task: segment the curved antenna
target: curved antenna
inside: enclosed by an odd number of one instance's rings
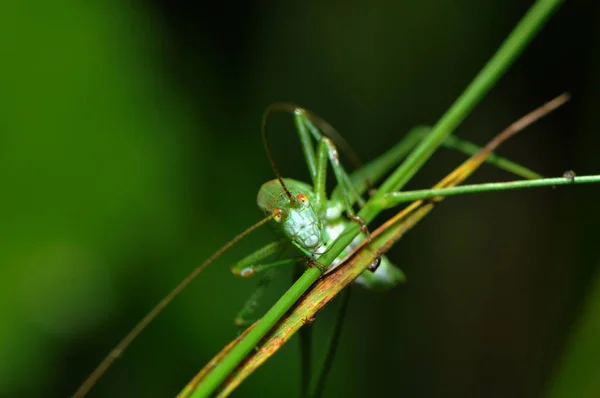
[[[114,362],[137,337],[175,297],[181,293],[205,268],[244,237],[273,218],[273,215],[270,215],[251,226],[235,237],[228,242],[197,267],[166,296],[143,318],[138,323],[110,352],[80,386],[71,398],[81,398],[85,396]]]
[[[293,103],[279,102],[268,105],[263,118],[263,139],[268,156],[275,173],[287,195],[289,192],[285,186],[276,167],[266,140],[266,127],[267,121],[271,114],[279,111],[293,113],[300,111],[327,136],[335,142],[336,146],[348,159],[354,169],[360,169],[363,165],[363,163],[346,139],[332,126],[323,119],[311,111]],[[371,185],[367,179],[368,188]]]
[[[262,136],[263,142],[267,155],[277,179],[282,187],[291,204],[296,203],[296,200],[289,190],[285,184],[274,159],[268,142],[267,135],[267,126],[270,115],[274,112],[278,110],[276,106],[270,105],[265,111],[263,115],[262,124]]]

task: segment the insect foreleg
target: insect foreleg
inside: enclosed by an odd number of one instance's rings
[[[262,261],[271,256],[289,247],[290,242],[286,239],[281,239],[281,240],[270,243],[257,250],[240,260],[231,267],[231,271],[237,276],[248,277],[252,276],[256,273],[272,267],[274,263],[261,264]],[[276,266],[281,264],[275,264]]]
[[[341,201],[343,203],[347,216],[354,222],[359,224],[362,232],[368,235],[368,230],[365,222],[360,217],[356,215],[353,208],[353,204],[357,202],[360,206],[364,206],[364,201],[357,192],[348,175],[343,168],[339,160],[337,151],[332,141],[328,138],[323,136],[319,143],[319,158],[324,158],[324,153],[326,153],[329,161],[333,169],[335,177],[344,194]]]

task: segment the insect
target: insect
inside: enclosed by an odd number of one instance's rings
[[[510,125],[431,189],[418,191],[398,192],[392,187],[398,182],[398,175],[402,176],[403,169],[402,165],[388,178],[360,212],[368,220],[372,220],[377,211],[408,201],[413,202],[374,230],[369,239],[363,239],[346,260],[342,260],[343,266],[336,274],[317,280],[321,274],[312,270],[306,271],[260,320],[224,348],[187,384],[178,397],[205,397],[219,390],[219,396],[226,396],[298,331],[302,334],[307,319],[312,319],[321,308],[370,267],[376,267],[379,258],[413,226],[436,206],[444,197],[456,194],[456,187],[477,169],[500,144],[567,101],[569,94],[563,94],[526,115]],[[336,240],[329,251],[318,258],[325,264],[335,260],[358,233],[360,229],[349,224],[352,235]],[[310,382],[310,369],[308,355],[303,356],[302,368],[303,392],[307,393]],[[463,185],[467,192],[503,185],[510,186],[514,183]],[[519,185],[543,182],[547,186],[555,183],[556,179],[541,179],[531,181],[518,181]],[[315,394],[322,393],[327,370],[321,373]],[[327,358],[336,350],[333,338]]]
[[[376,182],[404,158],[428,131],[426,127],[415,128],[400,142],[381,156],[351,174],[347,173],[341,163],[337,148],[331,137],[337,136],[340,144],[351,157],[355,157],[341,136],[326,122],[305,109],[291,104],[274,104],[268,108],[263,117],[262,135],[265,148],[276,178],[263,184],[258,193],[257,204],[266,214],[264,218],[232,239],[195,269],[178,286],[159,302],[109,354],[72,396],[83,397],[127,347],[170,302],[205,268],[249,233],[263,225],[270,223],[281,237],[239,260],[232,268],[234,274],[244,277],[248,277],[271,269],[304,261],[308,266],[323,267],[319,262],[319,257],[327,252],[329,245],[339,238],[349,223],[357,223],[362,231],[342,252],[327,270],[331,270],[357,246],[370,238],[366,224],[356,213],[354,208],[363,206],[365,201],[362,196],[370,190],[371,184]],[[272,156],[267,139],[267,122],[270,115],[279,111],[290,112],[293,116],[313,185],[292,179],[282,177]],[[404,280],[404,273],[384,256],[376,256],[369,267],[356,279],[357,283],[369,289],[386,290]],[[538,178],[538,175],[505,159],[495,156],[487,161],[524,178]],[[472,154],[480,149],[476,146],[453,137],[445,145]],[[326,180],[328,165],[332,168],[337,184],[330,197],[326,193]],[[240,325],[245,323],[244,316],[250,313],[255,300],[250,300],[235,321]],[[290,250],[294,252],[289,258],[285,256]],[[277,259],[265,263],[271,256]]]
[[[364,206],[363,196],[371,187],[371,181],[376,182],[401,160],[424,135],[429,128],[423,127],[415,128],[397,145],[379,158],[349,176],[340,162],[338,151],[331,138],[323,134],[324,130],[333,137],[337,137],[350,158],[359,163],[358,158],[332,126],[306,109],[290,104],[273,104],[266,110],[263,120],[263,139],[266,151],[277,178],[263,184],[258,193],[257,206],[273,219],[271,223],[275,232],[284,238],[267,244],[239,261],[232,268],[232,273],[242,277],[249,277],[271,269],[304,261],[307,265],[320,267],[318,259],[339,236],[350,222],[357,222],[361,227],[361,232],[332,263],[328,271],[333,269],[361,242],[370,238],[364,222],[354,213],[354,205]],[[292,113],[312,181],[312,185],[293,179],[281,177],[269,147],[267,136],[267,122],[270,115],[278,110]],[[381,291],[392,288],[405,279],[404,273],[385,256],[377,256],[367,270],[356,279],[356,283],[370,290]],[[251,314],[270,277],[266,275],[255,292],[235,318],[235,323],[242,328],[251,322],[247,317]],[[496,157],[489,161],[527,178],[537,178],[537,174],[522,168],[507,160]],[[446,146],[468,153],[474,153],[481,148],[452,136]],[[337,185],[330,198],[326,195],[325,186],[327,165],[332,167]],[[291,249],[297,249],[288,258],[280,259]],[[279,260],[262,263],[270,257],[274,257]]]
[[[365,223],[356,215],[353,208],[355,204],[364,205],[363,194],[368,191],[372,182],[376,182],[401,160],[428,131],[428,127],[416,127],[398,144],[379,158],[349,176],[340,162],[337,149],[331,138],[323,134],[324,130],[333,136],[341,137],[330,125],[306,109],[290,104],[274,104],[267,109],[263,121],[263,139],[267,154],[277,178],[263,184],[258,193],[257,204],[268,216],[272,216],[275,231],[285,238],[266,245],[236,263],[231,269],[237,276],[248,277],[275,267],[292,264],[307,257],[309,266],[319,266],[317,258],[327,250],[328,244],[336,240],[350,221],[361,225],[361,233],[332,264],[333,268],[360,242],[369,238]],[[285,111],[293,114],[295,123],[312,181],[312,185],[297,180],[281,177],[268,145],[266,124],[269,115],[277,111]],[[384,290],[392,287],[404,279],[404,273],[384,256],[375,259],[369,268],[355,282],[372,290]],[[539,178],[536,174],[500,157],[490,157],[489,162],[525,178]],[[481,148],[452,136],[445,145],[472,155]],[[262,264],[261,260],[285,251],[293,245],[303,256]],[[324,190],[328,163],[332,166],[337,185],[329,199]],[[351,158],[357,158],[345,142],[340,138]],[[317,148],[313,146],[312,139],[316,142]]]
[[[392,166],[386,164],[370,171],[361,170],[352,178],[345,170],[340,161],[338,151],[331,138],[323,135],[322,131],[327,131],[333,135],[339,136],[331,126],[307,110],[291,104],[274,104],[265,111],[263,126],[263,138],[267,152],[277,178],[263,184],[258,192],[257,203],[259,208],[272,217],[274,229],[283,239],[270,243],[238,261],[232,268],[234,274],[244,277],[248,277],[262,271],[283,265],[292,264],[306,258],[309,266],[321,266],[318,262],[318,257],[326,251],[329,244],[338,238],[349,222],[356,222],[361,226],[361,232],[332,265],[333,267],[361,241],[368,238],[368,231],[365,224],[355,213],[353,205],[363,206],[365,202],[362,196],[370,186],[369,179],[378,177]],[[297,180],[281,177],[268,145],[266,125],[269,115],[276,111],[288,111],[294,115],[294,119],[312,181],[312,185]],[[382,256],[372,268],[358,279],[358,283],[370,289],[381,290],[392,287],[404,279],[403,272],[386,258]],[[301,257],[294,257],[264,264],[260,262],[272,255],[278,257],[292,247],[296,248]],[[325,187],[328,164],[333,170],[337,185],[331,196],[327,196]],[[357,158],[351,150],[347,149],[351,156]],[[364,183],[355,183],[361,177]],[[316,149],[312,143],[313,139],[317,144]]]

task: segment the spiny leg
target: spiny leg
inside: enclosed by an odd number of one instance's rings
[[[363,206],[365,202],[356,189],[348,174],[343,168],[339,160],[339,155],[336,146],[330,138],[323,135],[315,125],[309,120],[304,110],[298,109],[295,113],[295,121],[312,178],[317,203],[315,205],[319,212],[325,206],[327,200],[325,188],[327,168],[327,163],[328,159],[332,166],[338,186],[342,187],[344,194],[340,201],[344,205],[348,218],[360,225],[361,231],[369,236],[369,232],[365,222],[354,213],[353,206],[357,202],[359,206]],[[310,134],[319,141],[316,155],[316,159],[310,139]]]
[[[328,134],[334,134],[343,144],[347,155],[355,164],[360,165],[360,161],[354,152],[340,134],[328,124],[316,116],[301,108],[296,108],[294,118],[296,126],[313,182],[314,191],[316,195],[318,205],[323,205],[327,199],[325,189],[326,179],[327,157],[331,161],[332,165],[339,165],[339,157],[337,148],[332,139],[324,134],[314,125],[312,120],[315,120],[323,128],[327,128]],[[350,207],[356,202],[362,207],[365,203],[360,194],[354,189],[354,185],[350,179],[349,175],[342,169],[340,174],[334,167],[338,184],[342,184],[354,194],[350,202]],[[316,155],[314,149],[311,139],[311,134],[313,139],[319,143],[326,140],[329,151],[324,151],[318,149]]]
[[[311,323],[305,323],[303,327],[300,327],[298,343],[299,341],[300,359],[300,398],[309,398],[310,387],[312,378],[312,332]],[[297,265],[294,270],[292,284],[301,276],[305,269],[299,265]]]
[[[343,169],[340,163],[335,146],[331,140],[323,135],[311,120],[311,114],[300,108],[294,109],[296,127],[299,133],[313,182],[318,208],[322,209],[326,201],[325,185],[326,177],[326,158],[330,159],[338,184],[332,195],[332,202],[343,203],[349,218],[361,226],[361,231],[370,238],[365,222],[354,214],[353,205],[357,202],[361,207],[364,203],[361,196],[370,186],[370,181],[376,181],[398,164],[410,151],[430,131],[429,127],[421,126],[412,129],[403,140],[389,151],[350,176]],[[485,161],[500,168],[526,178],[538,178],[538,174],[499,156],[493,155]],[[455,149],[467,154],[471,154],[480,149],[478,146],[452,136],[443,145],[449,148]],[[319,140],[319,146],[315,159],[315,154],[310,135]],[[327,146],[327,151],[323,150],[323,146]]]
[[[292,103],[274,103],[267,108],[263,116],[263,138],[269,157],[277,175],[279,175],[274,162],[270,155],[270,152],[266,138],[266,128],[268,119],[273,113],[281,111],[292,113],[294,116],[295,125],[300,137],[301,146],[303,151],[314,187],[318,185],[316,180],[317,176],[317,162],[313,139],[318,142],[322,137],[326,136],[337,141],[339,146],[353,166],[355,168],[362,168],[362,163],[355,152],[342,135],[337,132],[329,123],[310,111]]]
[[[332,167],[336,179],[344,194],[342,200],[348,218],[354,222],[358,223],[361,228],[361,232],[365,233],[369,239],[370,235],[366,224],[354,211],[353,204],[357,202],[361,205],[363,205],[364,201],[360,196],[340,162],[338,154],[334,144],[328,137],[322,137],[319,143],[319,159],[323,159],[323,164],[328,159]],[[321,166],[320,169],[326,170],[326,166]]]
[[[298,108],[294,114],[294,119],[307,165],[310,173],[313,185],[313,191],[317,202],[313,205],[320,211],[327,200],[325,182],[326,184],[326,154],[319,152],[315,155],[315,150],[310,132],[306,122],[307,121],[303,110]],[[317,138],[313,132],[313,136],[317,141],[322,137],[321,133]]]
[[[266,145],[266,126],[269,116],[275,112],[282,111],[294,114],[294,120],[300,140],[301,145],[317,197],[317,202],[322,205],[326,199],[325,194],[324,174],[318,172],[318,167],[319,161],[316,156],[315,147],[313,143],[313,139],[318,142],[327,135],[334,137],[339,143],[340,147],[355,168],[360,168],[362,163],[354,151],[344,138],[334,128],[321,118],[309,111],[292,103],[275,103],[268,107],[263,117],[263,137]],[[362,208],[364,201],[359,194],[355,199]],[[349,186],[354,185],[350,180],[349,176],[345,174],[345,178]],[[364,181],[367,186],[370,186],[368,181]],[[320,127],[318,129],[315,124]]]
[[[404,159],[408,154],[430,131],[430,126],[415,126],[393,148],[350,175],[351,184],[358,193],[357,199],[371,187],[371,183],[374,183]],[[296,125],[316,192],[320,192],[317,188],[321,189],[320,198],[324,197],[324,178],[318,179],[318,160],[315,156],[315,151],[311,141],[311,134],[317,142],[324,136],[310,120],[315,119],[321,125],[328,127],[328,134],[334,133],[343,140],[337,131],[316,116],[304,109],[291,104],[286,104],[285,110],[294,112]],[[541,178],[541,175],[505,158],[491,154],[486,162],[506,171],[527,179]],[[470,156],[479,151],[482,147],[452,135],[441,145],[447,148],[457,150]],[[332,195],[333,200],[343,201],[342,185],[338,184]],[[358,163],[358,158],[344,140],[351,159]]]

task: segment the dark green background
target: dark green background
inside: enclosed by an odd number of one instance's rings
[[[262,110],[273,101],[293,101],[314,111],[340,130],[364,160],[372,159],[395,143],[413,125],[435,123],[490,56],[533,1],[338,1],[225,3],[200,6],[172,1],[4,1],[0,7],[0,99],[0,396],[68,396],[118,340],[164,295],[195,266],[226,241],[261,217],[254,200],[260,184],[273,177],[259,138]],[[383,296],[356,288],[326,396],[483,397],[535,397],[547,389],[581,310],[598,261],[598,186],[578,186],[451,198],[442,204],[391,251],[389,257],[406,271],[408,283]],[[596,1],[567,1],[504,78],[456,133],[480,144],[522,115],[565,90],[573,93],[572,102],[505,145],[499,152],[549,177],[573,168],[579,175],[600,173],[598,113],[600,102],[600,11]],[[90,396],[173,397],[204,363],[237,334],[232,320],[258,280],[239,280],[230,274],[228,264],[273,238],[267,228],[247,238],[205,273],[155,321],[107,374]],[[243,384],[233,396],[254,397],[298,396],[299,382],[297,343],[294,339]],[[272,146],[284,176],[303,179],[308,177],[290,117],[279,116],[273,127]],[[425,189],[441,178],[465,157],[442,149],[408,186]],[[336,305],[317,316],[315,351],[323,354]],[[288,269],[273,284],[261,312],[284,291],[292,277]],[[470,181],[502,181],[513,177],[486,165]],[[592,395],[574,391],[572,396],[596,396],[585,381],[572,384]]]

